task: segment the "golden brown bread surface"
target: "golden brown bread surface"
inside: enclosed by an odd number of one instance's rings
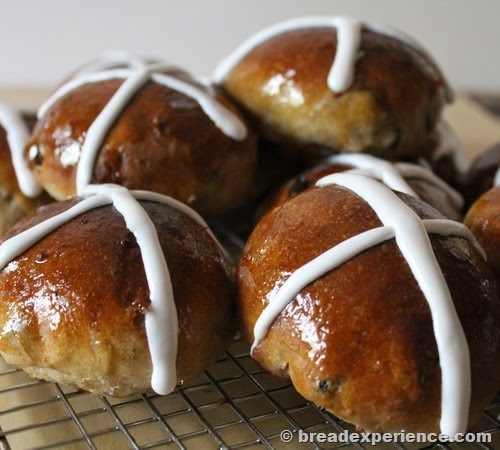
[[[393,239],[363,252],[304,288],[277,318],[252,355],[265,369],[276,375],[289,376],[300,394],[341,418],[369,431],[439,431],[441,387],[441,373],[429,306]],[[250,237],[237,270],[239,293],[238,307],[243,334],[251,343],[254,337],[253,327],[272,295],[295,270],[330,248],[353,236],[382,224],[368,204],[348,190],[336,185],[306,191],[274,209],[261,220]],[[496,287],[488,267],[469,242],[460,238],[431,235],[432,245],[449,287],[470,348],[472,380],[471,424],[476,420],[496,392],[500,372],[498,304]],[[400,195],[422,218],[441,218],[436,211],[416,198]]]
[[[131,189],[142,189],[169,195],[186,203],[204,213],[220,213],[235,207],[244,199],[250,186],[256,163],[255,137],[249,128],[247,138],[240,142],[224,134],[203,111],[197,101],[184,94],[150,81],[133,97],[110,129],[95,164],[92,183],[116,183]],[[117,79],[83,85],[64,96],[40,119],[26,148],[25,156],[39,181],[55,199],[62,200],[75,194],[76,166],[87,130],[123,82]],[[243,116],[218,92],[215,97],[244,121]],[[209,89],[198,85],[202,89]]]
[[[72,385],[95,393],[123,396],[150,389],[152,367],[144,323],[145,310],[150,306],[149,292],[140,252],[134,236],[126,228],[122,216],[109,205],[86,213],[69,222],[37,243],[0,272],[0,352],[7,362],[20,367],[33,376]],[[225,348],[233,334],[234,282],[232,270],[219,248],[205,230],[182,214],[165,205],[149,202],[140,202],[155,224],[170,272],[179,322],[177,369],[178,382],[187,381],[199,375]],[[73,200],[49,205],[15,226],[10,236],[75,204]]]
[[[500,186],[496,186],[485,193],[477,199],[468,212],[465,218],[464,222],[471,230],[487,254],[488,262],[495,272],[499,286],[500,288]]]
[[[255,119],[264,135],[271,140],[305,146],[302,157],[317,159],[318,153],[327,149],[339,151],[361,151],[392,159],[418,155],[435,126],[441,110],[443,80],[438,79],[430,72],[426,61],[403,43],[369,31],[363,31],[359,57],[356,63],[353,84],[344,94],[333,93],[326,84],[327,77],[336,53],[337,35],[333,28],[307,28],[282,33],[260,44],[247,54],[229,73],[222,85],[227,93]]]
[[[6,130],[0,125],[0,221],[0,235],[3,234],[19,220],[38,206],[49,202],[50,198],[45,194],[33,199],[26,196],[21,192],[12,162],[11,152],[7,138]]]

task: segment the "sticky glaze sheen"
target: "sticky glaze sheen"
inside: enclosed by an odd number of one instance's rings
[[[334,92],[342,93],[349,89],[353,81],[355,66],[361,41],[362,30],[364,29],[393,38],[409,46],[427,60],[430,69],[435,75],[437,79],[443,81],[445,92],[445,99],[450,103],[453,99],[453,93],[439,67],[431,55],[418,43],[412,38],[398,30],[381,25],[367,22],[345,16],[313,16],[294,19],[278,23],[257,33],[248,39],[240,46],[225,58],[216,68],[213,74],[213,78],[216,83],[222,83],[231,71],[249,52],[262,43],[280,34],[295,30],[307,28],[333,28],[337,30],[337,47],[336,54],[327,78],[328,87]]]
[[[167,205],[186,215],[208,231],[215,241],[217,241],[202,218],[193,210],[181,202],[166,196],[145,191],[130,191],[120,186],[104,184],[105,185],[89,185],[84,191],[84,199],[69,209],[40,223],[5,241],[0,247],[0,268],[2,269],[11,261],[44,237],[65,223],[86,212],[111,203],[123,217],[127,227],[134,235],[139,246],[150,293],[151,304],[145,314],[146,331],[153,368],[151,386],[159,394],[166,395],[176,387],[176,365],[178,338],[178,321],[169,269],[163,253],[155,227],[145,210],[141,206],[138,200],[151,201]]]
[[[463,224],[454,221],[442,219],[423,220],[394,193],[388,187],[377,181],[362,175],[349,173],[338,173],[321,178],[317,183],[318,187],[334,184],[347,188],[367,202],[378,216],[383,226],[352,237],[327,251],[295,271],[272,297],[255,324],[253,350],[266,335],[269,328],[277,317],[302,289],[329,271],[334,269],[359,253],[384,241],[394,238],[398,247],[409,266],[430,308],[442,372],[441,432],[452,436],[459,432],[464,432],[467,426],[471,387],[470,361],[468,345],[443,274],[435,257],[428,234],[451,235],[469,239],[477,248],[481,249],[470,232]]]
[[[29,129],[18,111],[4,103],[0,103],[0,125],[5,129],[13,166],[19,187],[21,191],[25,196],[33,198],[41,194],[42,189],[29,169],[27,164],[23,156],[23,151],[29,136]]]
[[[84,140],[80,160],[77,167],[76,182],[77,195],[81,195],[85,187],[91,182],[96,158],[105,137],[116,119],[123,111],[130,100],[144,84],[150,80],[184,94],[196,100],[205,113],[221,131],[231,138],[237,140],[244,140],[247,135],[247,128],[238,117],[221,103],[198,87],[198,86],[162,72],[171,70],[172,66],[161,63],[142,64],[138,68],[112,69],[99,72],[83,73],[62,86],[39,108],[38,117],[42,117],[58,100],[75,89],[86,84],[113,79],[124,79],[124,81],[91,125]]]

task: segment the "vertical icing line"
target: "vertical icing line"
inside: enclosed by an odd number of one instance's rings
[[[453,92],[442,72],[433,57],[418,43],[412,38],[398,30],[385,26],[361,21],[345,16],[312,16],[293,19],[275,24],[252,35],[218,64],[213,73],[212,78],[216,84],[221,84],[225,79],[231,70],[253,49],[264,42],[280,34],[290,31],[307,28],[336,28],[338,33],[338,43],[336,53],[327,82],[330,89],[340,93],[345,92],[351,85],[346,81],[352,78],[357,54],[361,40],[361,30],[364,28],[373,32],[390,37],[407,45],[426,59],[428,64],[436,76],[442,80],[445,94],[445,100],[449,102],[453,101]],[[335,65],[339,66],[334,70]]]
[[[156,229],[152,221],[136,199],[124,188],[115,188],[110,190],[113,205],[123,217],[127,227],[134,235],[140,250],[144,268],[149,287],[151,303],[145,314],[146,333],[153,366],[151,385],[155,392],[165,396],[175,388],[177,382],[176,369],[176,364],[178,341],[178,319],[170,273],[161,247]]]
[[[0,125],[5,129],[7,141],[9,148],[16,178],[21,191],[25,196],[33,198],[41,194],[42,189],[29,169],[23,155],[25,146],[29,137],[29,132],[28,128],[20,114],[13,108],[4,103],[0,102]]]
[[[194,85],[177,78],[160,72],[173,68],[165,63],[152,63],[148,65],[141,64],[137,69],[112,69],[94,73],[82,73],[59,88],[38,110],[38,118],[42,117],[55,103],[67,94],[80,86],[116,78],[123,78],[124,81],[99,114],[89,128],[81,149],[76,176],[76,189],[77,195],[81,195],[85,187],[91,183],[96,159],[101,146],[106,136],[114,122],[134,95],[146,82],[150,80],[182,93],[196,100],[204,112],[216,126],[225,134],[231,138],[240,141],[245,139],[247,135],[247,128],[238,116],[217,100]]]
[[[360,21],[347,17],[337,17],[332,20],[333,25],[337,30],[337,47],[335,57],[327,78],[328,87],[334,92],[345,92],[352,84],[354,77],[354,69],[358,55],[358,51],[361,43],[361,36],[362,24]]]
[[[150,73],[148,69],[139,69],[131,76],[124,81],[91,125],[88,130],[82,147],[76,175],[76,189],[77,195],[81,195],[85,187],[91,183],[97,154],[111,126],[134,94],[139,90],[150,77]]]
[[[441,418],[440,424],[441,432],[451,436],[466,430],[470,403],[471,380],[469,348],[446,281],[433,252],[429,237],[418,215],[405,204],[388,188],[374,180],[358,175],[341,173],[328,176],[328,183],[333,183],[351,190],[369,204],[384,225],[393,227],[395,231],[395,238],[397,245],[408,264],[430,308],[436,342],[438,350],[442,377]]]
[[[316,186],[324,186],[335,184],[347,188],[367,202],[381,220],[383,227],[370,230],[341,243],[317,257],[294,272],[270,299],[254,326],[255,339],[252,347],[252,351],[264,337],[275,319],[303,288],[340,264],[364,250],[393,237],[429,305],[440,360],[442,381],[441,414],[440,428],[443,433],[453,436],[457,433],[465,431],[467,424],[471,389],[470,358],[468,345],[444,276],[435,257],[428,233],[446,236],[456,236],[468,239],[485,258],[484,252],[467,228],[462,224],[448,219],[429,219],[423,220],[385,185],[365,176],[345,172],[329,175],[317,181]]]

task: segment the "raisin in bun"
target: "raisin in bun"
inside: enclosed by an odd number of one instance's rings
[[[497,175],[498,181],[496,186],[486,192],[476,200],[467,213],[464,222],[470,229],[486,252],[488,262],[493,269],[497,277],[497,283],[500,289],[500,169],[497,169]]]
[[[2,271],[0,275],[0,353],[8,363],[23,369],[31,376],[70,385],[92,392],[120,397],[152,389],[161,394],[169,393],[176,385],[200,375],[210,362],[224,351],[233,334],[234,292],[233,272],[225,254],[197,214],[184,205],[166,197],[142,191],[129,192],[123,187],[99,186],[92,195],[51,204],[19,222],[8,234],[0,249]]]
[[[133,67],[115,68],[78,74],[57,90],[54,94],[39,110],[39,120],[24,153],[37,179],[55,199],[61,200],[77,194],[89,183],[116,183],[131,189],[144,189],[171,196],[188,204],[203,213],[214,214],[225,212],[237,206],[245,197],[250,187],[256,163],[255,137],[240,112],[219,92],[211,86],[198,81],[183,71],[161,63],[137,64]]]
[[[39,205],[50,201],[48,196],[44,195],[29,171],[22,156],[23,150],[29,135],[29,130],[32,124],[32,117],[28,114],[23,114],[9,105],[0,102],[0,223],[0,235],[4,233],[20,219]]]
[[[237,269],[239,289],[239,312],[244,336],[252,343],[252,355],[265,369],[278,376],[289,377],[300,394],[343,419],[369,431],[441,432],[451,435],[463,431],[478,418],[496,392],[500,371],[498,305],[497,291],[491,272],[469,230],[460,223],[446,220],[434,209],[416,198],[392,191],[378,181],[357,174],[337,173],[321,179],[320,184],[335,183],[304,192],[271,211],[259,222],[248,241]]]
[[[367,152],[389,159],[417,156],[436,126],[442,108],[444,95],[451,100],[451,93],[439,69],[430,56],[420,46],[407,36],[395,30],[344,17],[312,17],[292,20],[274,25],[250,38],[219,64],[214,73],[214,81],[221,84],[226,92],[254,118],[264,136],[273,141],[289,144],[294,154],[302,146],[302,159],[313,159],[335,151]]]
[[[425,167],[403,162],[392,163],[373,156],[361,153],[344,153],[329,157],[319,165],[294,177],[272,194],[263,207],[263,212],[279,205],[305,190],[313,188],[318,180],[327,175],[339,172],[348,171],[359,173],[378,179],[394,190],[418,197],[435,208],[447,217],[456,220],[460,220],[462,216],[463,199],[460,193],[451,187]]]

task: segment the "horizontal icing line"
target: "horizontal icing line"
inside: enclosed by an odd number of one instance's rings
[[[196,100],[202,109],[218,128],[233,139],[240,141],[245,139],[247,135],[247,131],[246,127],[238,117],[231,111],[219,102],[195,86],[173,77],[164,74],[154,73],[151,78],[156,82],[170,88],[178,91]],[[230,120],[223,120],[227,118]]]
[[[38,109],[37,116],[39,119],[61,98],[70,92],[79,87],[89,83],[94,83],[102,81],[109,80],[114,78],[121,79],[129,77],[136,70],[128,69],[114,69],[95,73],[84,74],[73,79],[63,85],[52,94],[50,98],[43,103]]]
[[[74,218],[88,211],[111,203],[111,200],[103,195],[87,198],[65,211],[42,222],[10,238],[1,244],[0,249],[0,270],[4,268],[11,260],[17,257],[34,245],[41,239]]]
[[[0,102],[0,124],[5,130],[15,174],[20,190],[25,196],[33,198],[41,194],[42,189],[29,169],[23,155],[24,149],[29,137],[29,129],[19,113],[13,108],[5,104]]]
[[[83,66],[76,72],[75,76],[82,75],[88,73],[100,71],[108,69],[116,65],[123,65],[130,68],[139,68],[144,67],[147,63],[145,58],[135,56],[124,50],[110,50],[103,53],[98,57]]]
[[[372,177],[378,179],[392,189],[417,197],[419,197],[403,177],[397,166],[389,162],[368,154],[354,153],[345,153],[347,154],[332,155],[327,159],[327,163],[344,164],[360,169],[360,174]],[[357,171],[349,170],[348,173],[358,173]]]
[[[463,238],[469,241],[479,252],[485,261],[487,257],[486,253],[472,233],[464,224],[456,221],[445,219],[424,219],[422,222],[427,232],[431,234],[438,234],[444,236],[454,236]]]
[[[367,249],[394,237],[394,232],[393,228],[384,226],[366,231],[350,238],[323,253],[298,269],[291,275],[279,289],[276,295],[269,299],[269,303],[256,322],[254,328],[254,342],[251,349],[251,353],[266,335],[269,328],[276,318],[285,308],[299,293],[306,286],[325,274]]]

